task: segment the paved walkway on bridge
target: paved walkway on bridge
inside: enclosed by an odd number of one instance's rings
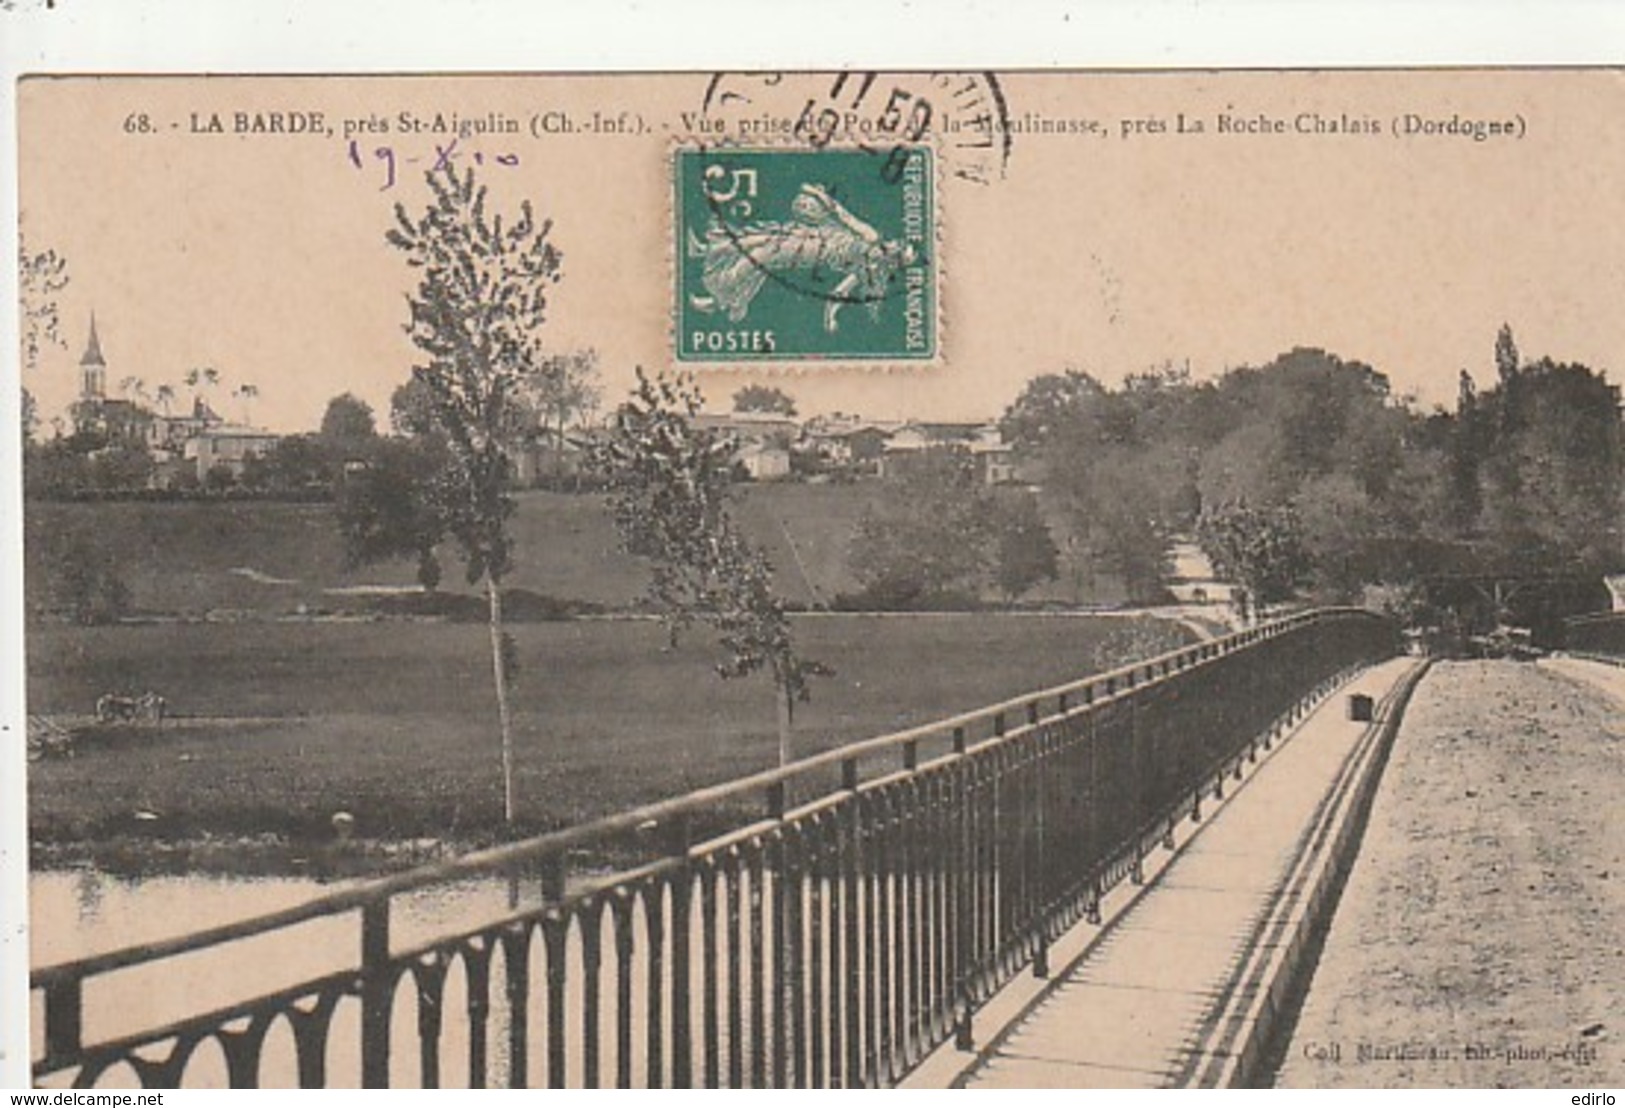
[[[1076,962],[954,1083],[975,1088],[1096,1087],[1179,1087],[1212,1083],[1235,1047],[1239,1005],[1245,1006],[1277,947],[1283,947],[1283,904],[1299,895],[1305,863],[1323,843],[1327,813],[1368,727],[1345,718],[1348,695],[1358,691],[1381,701],[1416,663],[1414,659],[1397,659],[1367,671],[1320,706],[1183,845],[1126,908],[1107,922]]]

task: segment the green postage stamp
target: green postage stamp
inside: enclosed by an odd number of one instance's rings
[[[924,145],[900,145],[884,151],[848,148],[681,149],[675,153],[675,348],[678,362],[711,364],[815,361],[917,362],[934,360],[938,352],[936,222],[932,151]]]

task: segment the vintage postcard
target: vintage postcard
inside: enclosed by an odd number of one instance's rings
[[[1625,715],[1625,448],[1618,383],[1625,368],[1625,76],[1619,69],[901,70],[770,72],[24,75],[17,96],[20,459],[30,931],[25,1078],[40,1086],[1357,1087],[1617,1086],[1625,1076],[1617,987],[1625,975],[1620,728]]]

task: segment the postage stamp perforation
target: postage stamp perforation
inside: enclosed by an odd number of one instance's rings
[[[687,134],[666,146],[667,276],[673,299],[666,327],[670,364],[695,371],[782,376],[840,373],[909,373],[946,364],[947,321],[943,309],[948,219],[943,208],[944,163],[933,142],[879,144],[809,142],[785,135],[748,139]],[[773,309],[758,306],[758,293],[762,302],[789,299],[819,310],[824,332],[792,346],[772,334],[773,349],[756,329],[739,332],[749,351],[696,349],[698,334],[686,329],[696,319],[720,319],[740,325]],[[821,180],[800,181],[796,192],[781,186],[776,197],[758,197],[763,172],[790,158]],[[838,346],[856,329],[907,312],[906,320],[888,319],[895,331],[892,345]],[[878,219],[865,189],[900,189],[890,198],[892,222]],[[898,196],[919,197],[911,216]],[[899,211],[907,215],[907,234],[886,235],[900,228]],[[706,184],[684,179],[710,173]]]

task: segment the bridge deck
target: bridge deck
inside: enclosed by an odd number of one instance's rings
[[[968,1087],[1175,1087],[1215,1083],[1237,1049],[1248,1005],[1269,988],[1272,963],[1278,962],[1307,901],[1306,869],[1320,863],[1332,824],[1346,811],[1352,773],[1369,748],[1369,727],[1346,719],[1347,695],[1360,691],[1381,702],[1415,664],[1413,659],[1397,659],[1367,671],[1308,717],[1141,889],[1132,891],[1133,900],[1089,939],[1082,955],[954,1082]]]

